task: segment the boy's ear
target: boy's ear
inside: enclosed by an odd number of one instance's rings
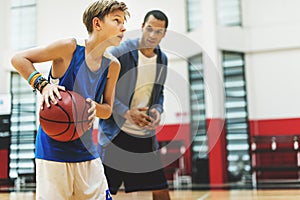
[[[94,31],[95,30],[101,30],[102,28],[102,24],[101,20],[97,17],[94,17],[92,22],[93,22]]]

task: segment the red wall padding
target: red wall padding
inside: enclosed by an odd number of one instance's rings
[[[0,150],[0,179],[7,179],[8,177],[8,150]]]
[[[300,134],[300,118],[289,118],[285,119],[272,119],[266,120],[268,119],[260,120],[249,120],[250,135],[252,136],[269,135],[273,136],[274,135],[289,135]]]
[[[258,170],[256,175],[258,180],[269,179],[298,179],[299,177],[297,167],[298,169],[298,159],[297,157],[299,149],[294,149],[294,141],[298,141],[300,146],[300,118],[292,118],[288,119],[250,120],[249,124],[251,140],[256,142],[256,149],[252,153],[252,158],[254,163]],[[276,149],[272,149],[272,139],[276,144]]]

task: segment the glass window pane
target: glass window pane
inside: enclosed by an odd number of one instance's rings
[[[36,4],[36,0],[11,0],[11,6],[14,7],[28,6],[31,5]]]
[[[193,171],[194,181],[201,179],[199,176],[199,172],[204,168],[208,168],[208,162],[205,162],[205,160],[208,160],[208,143],[206,132],[206,128],[205,105],[204,92],[205,90],[203,76],[203,68],[202,55],[198,55],[189,59],[189,70],[190,92],[191,119],[191,131],[193,143],[192,144],[192,153]],[[202,166],[198,166],[200,162]]]
[[[199,12],[201,8],[201,0],[187,0],[187,17],[188,31],[191,31],[196,29],[200,27],[201,19],[201,12]]]
[[[12,7],[11,11],[12,17],[12,27],[11,25],[12,31],[12,39],[11,41],[13,49],[16,50],[24,49],[32,47],[35,45],[36,35],[36,5],[34,4],[27,5],[29,6]]]
[[[222,61],[224,77],[225,96],[226,120],[226,134],[228,157],[227,156],[228,164],[229,181],[239,181],[243,178],[247,179],[247,178],[251,179],[250,171],[249,169],[250,163],[249,146],[248,137],[249,133],[248,128],[248,117],[246,91],[246,85],[244,73],[244,56],[242,53],[228,52],[223,52],[223,61]]]
[[[217,12],[218,22],[220,25],[227,26],[239,26],[242,24],[241,21],[240,1],[241,0],[217,0]]]
[[[34,162],[35,140],[35,134],[37,129],[36,124],[37,117],[36,116],[36,97],[32,90],[28,85],[27,81],[22,78],[18,73],[12,71],[11,76],[12,109],[11,116],[11,134],[10,157],[10,165],[9,174],[10,178],[16,178],[19,173],[32,173],[32,179],[34,179]]]

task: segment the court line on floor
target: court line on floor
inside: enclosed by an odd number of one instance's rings
[[[204,200],[208,198],[210,195],[208,191],[207,193],[206,193],[201,197],[196,200]]]

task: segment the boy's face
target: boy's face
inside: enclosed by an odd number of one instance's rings
[[[166,32],[165,25],[166,22],[161,20],[156,19],[153,15],[150,15],[147,20],[142,26],[143,35],[142,36],[141,42],[144,48],[154,48],[159,44],[161,40],[165,35]]]
[[[124,26],[125,19],[125,15],[123,11],[119,10],[116,10],[112,12],[105,17],[102,23],[102,27],[103,35],[107,41],[108,41],[112,44],[111,45],[115,46],[119,45],[121,41],[124,36],[124,33],[126,30]]]

